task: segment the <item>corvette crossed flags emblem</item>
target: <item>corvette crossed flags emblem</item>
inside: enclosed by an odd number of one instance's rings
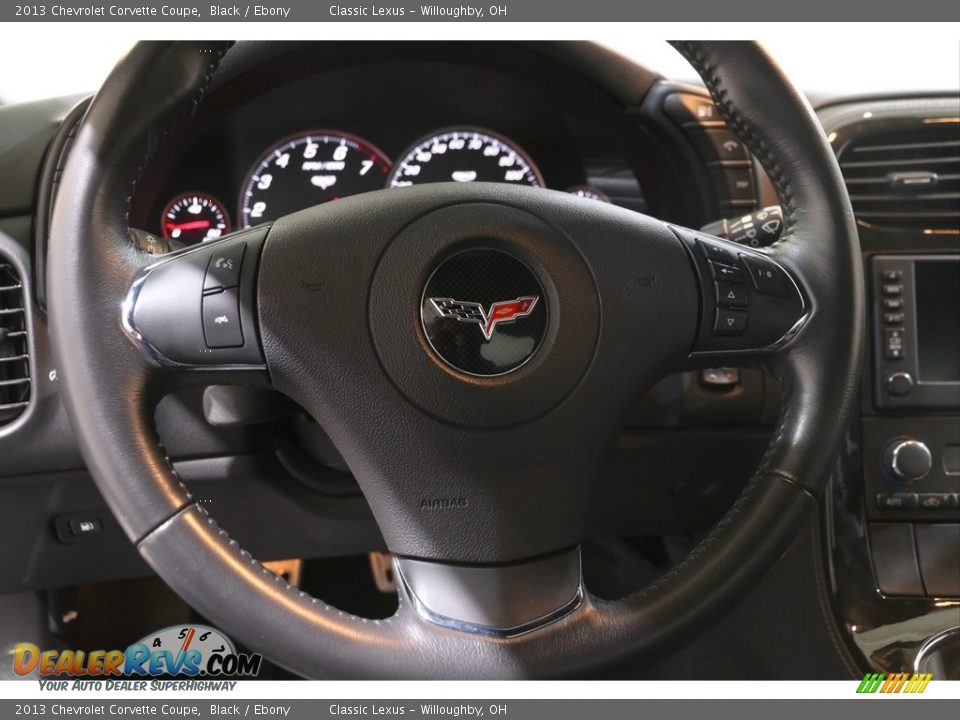
[[[459,322],[478,324],[485,339],[489,341],[492,337],[496,324],[512,322],[517,319],[531,314],[539,299],[537,296],[525,296],[511,300],[495,302],[486,311],[480,303],[455,300],[451,298],[430,298],[430,302],[441,316],[457,320]]]

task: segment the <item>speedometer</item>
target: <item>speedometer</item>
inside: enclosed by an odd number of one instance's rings
[[[451,128],[430,135],[419,140],[403,155],[390,174],[388,187],[400,187],[439,182],[469,182],[482,181],[518,184],[540,187],[544,184],[541,174],[527,154],[514,142],[490,131],[476,128]]]
[[[317,204],[381,188],[390,169],[390,161],[383,153],[369,142],[343,132],[319,130],[300,134],[281,141],[267,150],[256,162],[246,178],[241,195],[239,218],[243,228],[247,228]]]

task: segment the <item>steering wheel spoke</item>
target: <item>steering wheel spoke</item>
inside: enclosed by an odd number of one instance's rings
[[[753,249],[701,232],[675,226],[670,227],[687,249],[697,274],[700,291],[700,322],[689,360],[690,366],[701,367],[761,360],[784,347],[800,330],[809,316],[809,305],[798,280],[783,264],[774,251],[766,252]]]
[[[185,249],[162,257],[139,272],[133,281],[122,306],[122,324],[126,333],[142,352],[150,369],[173,384],[193,381],[208,382],[267,384],[268,379],[258,332],[255,301],[255,281],[259,254],[270,227],[263,226],[226,236],[216,241]]]

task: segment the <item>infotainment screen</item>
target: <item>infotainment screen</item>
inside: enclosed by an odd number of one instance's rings
[[[960,382],[960,261],[938,260],[917,260],[915,264],[915,283],[919,380],[926,383]]]

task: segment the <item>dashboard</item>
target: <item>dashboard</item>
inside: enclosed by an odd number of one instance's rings
[[[217,93],[144,171],[135,193],[132,216],[135,226],[187,246],[318,204],[366,191],[434,182],[507,182],[560,190],[645,213],[658,203],[657,194],[679,195],[669,173],[662,172],[667,154],[612,97],[571,71],[559,77],[548,59],[528,52],[514,64],[498,44],[462,45],[454,58],[441,47],[405,48],[387,61],[349,45],[341,48],[333,68],[317,55],[284,57],[263,77],[247,75]]]

